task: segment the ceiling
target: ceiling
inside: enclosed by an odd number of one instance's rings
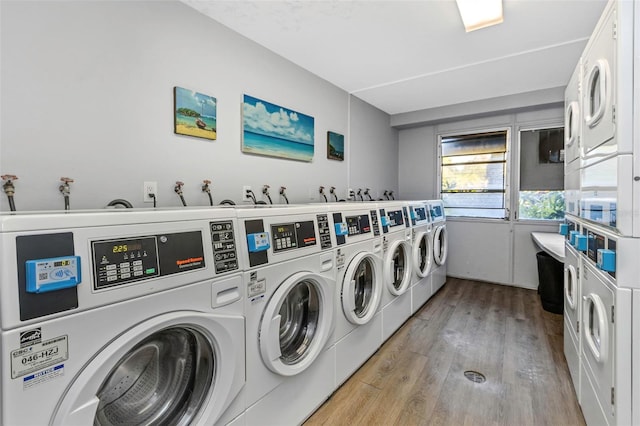
[[[337,86],[390,114],[396,114],[491,98],[566,86],[580,55],[604,8],[607,0],[503,0],[504,20],[502,24],[468,33],[464,29],[454,0],[375,1],[321,0],[312,1],[306,0],[259,1],[181,0],[186,4]]]

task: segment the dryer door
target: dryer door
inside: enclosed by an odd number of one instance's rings
[[[275,373],[285,376],[290,376],[298,374],[310,366],[325,347],[333,328],[334,306],[332,295],[335,283],[331,283],[322,276],[309,272],[298,272],[287,279],[279,286],[267,304],[260,324],[259,343],[262,358],[266,366]]]
[[[238,356],[243,354],[234,339],[244,334],[244,319],[240,317],[224,318],[225,326],[211,316],[195,312],[175,312],[156,317],[134,327],[106,345],[81,372],[69,388],[53,418],[53,425],[120,425],[124,424],[149,425],[188,425],[200,422],[211,424],[222,414],[240,389],[233,383],[238,369],[244,369],[244,364]]]
[[[384,279],[391,294],[398,296],[403,294],[409,289],[412,266],[411,267],[410,247],[404,240],[395,240],[389,247],[385,256],[384,267]]]
[[[582,146],[584,156],[598,155],[601,153],[591,151],[613,138],[615,134],[615,125],[613,111],[615,89],[616,83],[613,72],[615,68],[614,57],[616,50],[616,40],[613,36],[615,25],[615,13],[609,13],[596,29],[590,42],[584,53],[583,82],[583,100],[582,104],[584,120],[582,131],[583,136],[580,142]],[[610,154],[608,150],[602,154]]]
[[[437,227],[434,233],[434,246],[433,250],[435,263],[439,266],[445,264],[448,252],[448,247],[446,225],[442,225]]]
[[[342,285],[341,292],[342,307],[347,320],[354,324],[360,325],[368,323],[375,314],[380,303],[382,290],[381,278],[378,263],[372,253],[360,252],[352,259],[347,268]]]
[[[566,162],[567,164],[573,161],[579,157],[579,127],[581,123],[579,103],[577,100],[568,103],[565,113],[565,150]]]
[[[585,343],[596,362],[603,364],[607,362],[609,343],[609,333],[607,312],[600,296],[594,293],[590,293],[584,297],[583,315],[584,333]]]
[[[423,278],[427,276],[431,270],[433,258],[433,246],[430,233],[423,231],[417,234],[414,240],[413,255],[414,269],[418,277]]]
[[[578,289],[577,284],[577,272],[575,266],[572,264],[568,264],[564,269],[565,300],[566,300],[569,308],[575,311],[577,304],[576,305]]]

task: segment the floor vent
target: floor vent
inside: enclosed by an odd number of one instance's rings
[[[483,383],[486,381],[486,377],[482,374],[476,371],[469,370],[464,372],[464,376],[469,380],[475,383]]]

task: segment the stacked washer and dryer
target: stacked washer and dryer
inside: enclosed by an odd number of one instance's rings
[[[241,265],[237,257],[237,224],[234,211],[208,209],[185,211],[149,211],[69,212],[54,214],[13,214],[0,216],[0,242],[2,249],[0,308],[2,364],[0,423],[8,425],[45,425],[183,424],[208,425],[216,423],[242,422],[243,402],[237,397],[245,382],[245,327]]]
[[[567,198],[566,224],[560,228],[567,235],[565,273],[565,354],[575,389],[588,425],[617,425],[640,424],[640,413],[632,407],[640,407],[640,264],[637,260],[640,247],[640,179],[634,171],[640,170],[639,115],[632,112],[640,106],[640,72],[634,58],[640,57],[640,11],[635,2],[609,1],[586,47],[565,94],[565,182]]]

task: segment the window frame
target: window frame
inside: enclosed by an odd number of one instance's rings
[[[514,168],[512,187],[512,198],[517,205],[512,209],[512,216],[511,220],[517,223],[524,224],[549,224],[560,223],[565,219],[521,219],[519,216],[520,184],[521,169],[520,158],[522,140],[521,136],[522,132],[551,129],[562,129],[566,131],[563,121],[555,121],[539,122],[533,125],[520,126],[516,126],[515,133],[517,134],[516,141],[513,152],[514,158]],[[566,156],[566,145],[564,148]]]
[[[506,132],[506,140],[504,192],[505,218],[464,216],[447,216],[459,220],[471,220],[495,222],[511,221],[513,212],[511,207],[512,191],[512,175],[511,170],[512,142],[513,126],[499,126],[497,127],[491,127],[445,132],[437,134],[437,192],[439,198],[442,199],[442,142],[443,138],[474,135],[478,134],[502,132]]]

